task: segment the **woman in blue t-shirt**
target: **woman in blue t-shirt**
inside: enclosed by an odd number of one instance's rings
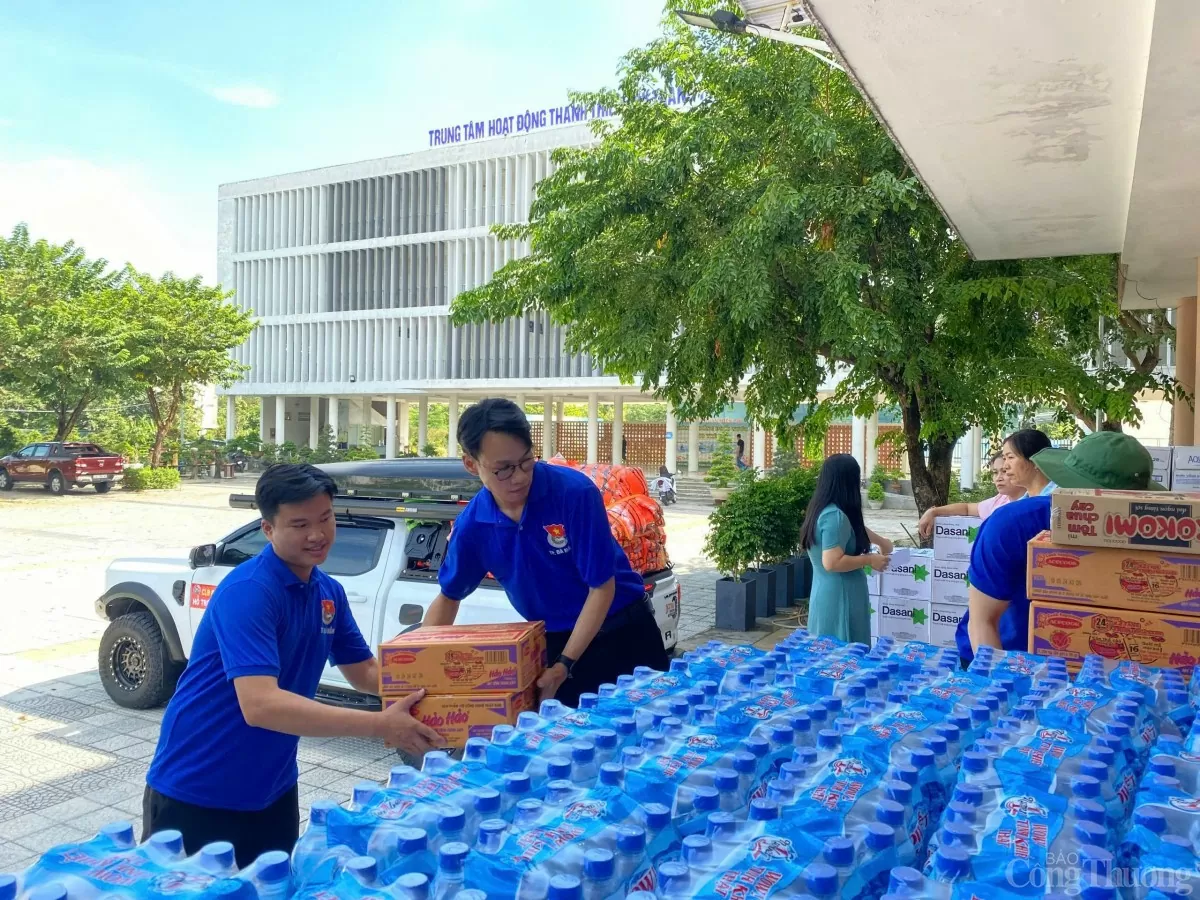
[[[808,553],[813,569],[813,581],[809,603],[808,629],[810,633],[870,644],[870,607],[865,567],[881,571],[887,567],[893,543],[865,528],[862,514],[860,468],[854,456],[838,453],[825,460],[806,514],[802,530],[801,545]],[[878,545],[882,552],[871,552],[871,543]]]

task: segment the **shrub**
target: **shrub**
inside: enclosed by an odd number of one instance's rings
[[[720,430],[717,435],[713,457],[704,480],[714,487],[720,489],[729,488],[737,478],[737,470],[734,460],[734,445],[730,433],[726,430]]]
[[[341,458],[348,460],[376,460],[380,458],[378,453],[373,447],[355,446],[349,448],[341,453]]]
[[[151,490],[162,490],[178,488],[180,484],[180,476],[177,468],[168,467],[126,469],[123,483],[126,490],[136,491]]]
[[[869,486],[867,493],[867,499],[874,502],[883,502],[885,494],[882,484],[873,480]]]
[[[425,457],[433,457],[440,456],[441,454],[436,446],[431,442],[427,442],[421,449],[421,455]]]
[[[738,485],[727,500],[709,516],[710,529],[705,541],[705,551],[722,573],[739,580],[750,567],[760,563],[781,563],[797,552],[801,526],[815,487],[817,470],[797,467],[785,475],[758,479],[751,469],[737,476]]]

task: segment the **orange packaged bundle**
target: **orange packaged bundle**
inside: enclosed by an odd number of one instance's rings
[[[628,542],[621,543],[622,548],[630,562],[631,567],[637,572],[642,575],[667,568],[670,564],[665,544],[653,538],[635,538]]]
[[[645,495],[633,495],[612,503],[607,509],[610,527],[614,536],[622,545],[635,538],[647,537],[665,542],[665,522],[661,508],[657,501]]]
[[[587,475],[601,491],[607,506],[629,497],[639,495],[648,496],[648,487],[644,473],[639,469],[623,465],[589,464],[576,467],[577,469]]]
[[[555,455],[546,461],[548,464],[565,467],[578,469],[579,467],[575,462],[568,460],[560,454]]]

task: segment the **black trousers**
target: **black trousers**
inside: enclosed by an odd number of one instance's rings
[[[143,801],[143,841],[156,832],[172,829],[182,832],[186,854],[196,854],[205,845],[214,841],[227,841],[234,844],[238,868],[248,866],[262,853],[273,850],[282,850],[290,854],[299,836],[298,785],[292,788],[266,809],[255,811],[239,811],[202,807],[180,801],[160,793],[147,785]]]
[[[660,631],[649,603],[639,601],[628,614],[619,613],[625,620],[617,627],[599,633],[575,665],[571,677],[565,681],[554,697],[570,707],[577,706],[580,693],[595,692],[600,684],[615,682],[618,676],[631,673],[637,666],[646,666],[665,672],[670,666]],[[570,632],[547,632],[547,663],[552,664],[563,651],[570,637]]]

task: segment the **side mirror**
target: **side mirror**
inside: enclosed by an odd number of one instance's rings
[[[216,544],[207,544],[194,547],[189,554],[189,563],[192,569],[215,565],[217,550]]]

